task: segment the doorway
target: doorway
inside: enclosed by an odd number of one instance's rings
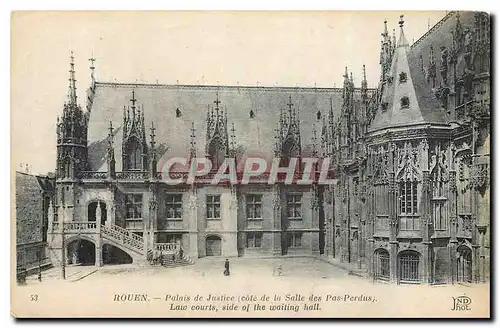
[[[102,202],[96,202],[98,201],[94,202],[93,202],[88,205],[88,221],[91,222],[96,222],[96,216],[98,204],[100,204],[101,218],[101,225],[105,225],[107,217],[107,212],[106,203]]]
[[[208,236],[206,239],[206,256],[221,256],[221,238],[217,236]]]

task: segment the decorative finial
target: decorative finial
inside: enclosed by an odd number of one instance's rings
[[[387,19],[385,19],[384,22],[384,32],[381,34],[384,38],[385,37],[388,35],[387,23]]]
[[[130,100],[132,104],[132,108],[135,109],[135,104],[137,100],[135,97],[135,89],[133,89],[132,92],[132,98]]]
[[[95,80],[94,74],[95,68],[95,62],[96,60],[94,56],[94,51],[92,51],[92,55],[91,58],[88,59],[90,63],[91,77],[93,83]]]
[[[113,128],[112,121],[110,121],[109,124],[109,136],[112,137],[113,135]]]
[[[313,136],[312,140],[313,144],[313,157],[317,157],[317,147],[316,142],[317,144],[317,137],[316,126],[317,125],[313,124]]]
[[[70,72],[69,85],[69,95],[68,93],[69,100],[71,104],[77,104],[76,87],[75,71],[74,66],[75,68],[74,59],[74,55],[73,51],[70,51],[70,67],[69,74]]]
[[[292,107],[294,106],[291,99],[291,95],[289,95],[289,101],[287,105],[287,106],[289,109],[290,117],[292,112]]]
[[[216,95],[216,100],[214,102],[215,106],[216,105],[215,109],[217,112],[217,114],[219,109],[219,105],[221,102],[219,99],[219,93],[217,90]]]
[[[197,157],[196,156],[196,142],[195,137],[196,139],[195,133],[195,129],[194,122],[192,122],[191,127],[190,144],[190,154],[191,158]]]
[[[404,18],[403,20],[404,15],[400,15],[400,19],[399,23],[400,29],[400,37],[398,42],[397,47],[408,47],[409,45],[404,34],[403,28],[404,22]]]

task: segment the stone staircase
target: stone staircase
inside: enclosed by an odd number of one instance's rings
[[[148,250],[148,262],[152,265],[160,265],[164,267],[173,267],[184,266],[194,264],[194,260],[184,254],[180,255],[181,249],[174,244],[169,244],[168,249],[163,249],[165,244],[155,244],[155,251],[151,250],[153,249]]]
[[[143,237],[133,233],[121,227],[114,225],[106,226],[101,224],[101,232],[102,238],[111,240],[120,245],[141,255],[145,255],[144,248],[144,241]]]
[[[102,241],[119,248],[129,254],[132,258],[134,263],[141,264],[161,265],[169,267],[174,266],[190,265],[195,262],[191,259],[183,254],[179,244],[173,243],[154,243],[151,248],[145,249],[144,238],[122,227],[115,225],[100,225],[95,222],[88,222],[64,222],[64,231],[66,238],[81,235],[86,235],[95,240],[100,237]],[[53,230],[61,233],[59,223],[54,221]],[[61,259],[55,254],[51,254],[54,259]]]
[[[183,254],[181,258],[178,253],[176,254],[170,255],[166,255],[162,257],[161,265],[164,267],[174,267],[185,266],[194,264],[194,260],[193,260],[189,257]]]

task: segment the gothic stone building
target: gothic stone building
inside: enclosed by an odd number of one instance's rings
[[[192,258],[211,256],[323,256],[364,269],[377,280],[435,283],[461,281],[483,281],[488,278],[489,264],[489,73],[489,17],[485,14],[452,12],[410,47],[404,36],[402,19],[399,40],[383,30],[380,57],[382,72],[378,88],[369,90],[364,74],[360,88],[355,88],[353,78],[346,70],[343,88],[322,88],[124,84],[95,81],[93,60],[85,111],[77,104],[74,66],[71,61],[69,96],[58,122],[56,198],[49,210],[49,239],[55,264],[84,262],[99,264],[117,262],[143,263],[150,252],[182,250]],[[328,157],[338,182],[336,186],[270,184],[257,179],[247,185],[211,184],[202,181],[172,185],[165,183],[163,167],[168,159],[174,157],[194,158],[209,157],[216,167],[229,157],[238,161],[249,157],[280,158],[284,164],[291,157]],[[186,172],[180,167],[174,176],[184,177]]]
[[[490,187],[489,183],[490,145],[490,24],[488,14],[468,12],[451,12],[410,47],[403,30],[403,16],[399,24],[399,38],[389,35],[386,22],[383,30],[380,55],[381,75],[377,90],[371,98],[362,92],[360,103],[353,97],[354,87],[346,72],[341,115],[323,131],[324,150],[334,158],[335,171],[340,183],[329,191],[325,205],[327,239],[326,254],[357,268],[365,268],[374,279],[406,283],[424,282],[429,283],[479,282],[489,280],[490,246]]]
[[[35,175],[24,172],[15,171],[15,175],[16,235],[16,264],[18,268],[25,269],[29,272],[35,270],[42,264],[44,268],[49,264],[48,260],[47,249],[48,213],[49,206],[54,196],[54,179],[46,176]]]
[[[288,158],[319,156],[319,131],[326,115],[334,108],[340,108],[342,88],[269,87],[135,84],[102,83],[95,80],[93,64],[91,68],[91,85],[87,92],[86,111],[77,102],[74,64],[71,60],[69,96],[58,122],[56,200],[51,206],[49,237],[55,264],[89,263],[144,262],[149,252],[174,251],[180,247],[191,258],[210,256],[244,256],[321,255],[325,250],[324,216],[317,185],[287,185],[281,182],[269,185],[267,179],[250,181],[248,185],[212,184],[197,180],[192,184],[169,185],[164,178],[164,164],[172,157],[209,157],[217,168],[225,159],[232,158],[238,163],[248,157],[258,157],[271,162],[273,158],[281,158],[285,164]],[[186,170],[174,168],[169,176],[185,176]],[[356,98],[360,97],[360,90],[355,90]]]

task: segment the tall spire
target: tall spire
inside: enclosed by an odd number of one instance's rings
[[[151,122],[151,126],[150,131],[151,131],[150,136],[150,152],[151,157],[150,170],[150,176],[153,180],[157,178],[157,165],[156,144],[156,139],[155,141],[156,133],[156,129],[154,125],[154,122]]]
[[[392,52],[396,47],[396,34],[395,29],[393,29],[392,42],[393,47]]]
[[[387,20],[384,20],[384,33],[383,31],[382,35],[384,38],[384,39],[388,37],[388,31],[387,24]]]
[[[348,70],[347,69],[347,65],[345,68],[345,74],[343,75],[344,79],[343,86],[343,99],[346,100],[348,96],[349,91],[349,87],[350,83]]]
[[[196,157],[196,138],[195,131],[196,133],[194,122],[192,122],[191,126],[190,145],[190,158],[192,159]]]
[[[362,100],[365,101],[367,100],[367,83],[366,72],[366,68],[364,64],[363,63],[362,69],[363,79],[361,83],[361,92]]]
[[[109,126],[108,131],[109,129],[108,138],[108,154],[107,158],[108,164],[108,178],[112,180],[115,176],[115,166],[116,160],[115,162],[114,148],[113,139],[114,135],[114,131],[112,123],[112,121],[109,121]]]
[[[70,53],[70,67],[69,74],[70,72],[69,82],[69,86],[68,99],[70,104],[77,105],[76,86],[75,72],[74,65],[74,55],[72,50]]]
[[[400,19],[399,23],[400,29],[400,35],[397,47],[407,47],[409,46],[408,42],[405,37],[403,29],[404,21],[403,19],[404,15],[400,15]]]
[[[96,60],[94,56],[94,55],[93,51],[92,54],[91,58],[88,59],[90,63],[91,77],[91,82],[93,86],[95,83],[95,74],[94,76],[95,68],[95,62]]]
[[[363,75],[363,79],[361,85],[366,88],[367,84],[366,72],[366,68],[364,64],[363,63],[362,69]]]

